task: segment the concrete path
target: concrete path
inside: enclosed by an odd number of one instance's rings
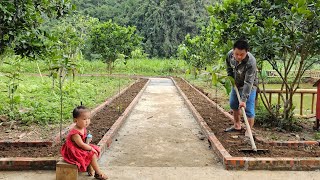
[[[100,161],[101,165],[109,167],[118,166],[149,167],[203,167],[216,164],[216,158],[212,151],[209,149],[209,145],[206,140],[200,140],[201,136],[201,131],[192,115],[184,104],[182,97],[179,96],[176,88],[171,80],[167,79],[152,79],[149,85],[146,89],[140,100],[126,121],[112,145],[110,150],[106,152]]]
[[[183,102],[171,80],[154,78],[150,83],[140,100],[128,118],[108,151],[102,157],[99,163],[101,167],[109,176],[111,180],[115,179],[124,180],[164,180],[168,179],[172,180],[225,179],[245,180],[252,179],[256,180],[269,179],[307,179],[318,179],[320,176],[320,171],[307,172],[265,171],[226,171],[219,162],[213,151],[208,148],[209,145],[206,139],[202,140],[203,136],[195,120]],[[0,179],[35,180],[45,179],[48,180],[55,179],[55,171],[30,171],[28,172],[0,172]],[[84,172],[80,174],[80,180],[89,179]]]

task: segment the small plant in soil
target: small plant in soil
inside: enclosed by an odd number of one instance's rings
[[[20,96],[16,94],[20,81],[22,81],[20,77],[22,69],[21,63],[23,60],[20,56],[16,55],[14,55],[12,50],[9,49],[8,48],[4,54],[1,58],[3,59],[3,64],[9,66],[7,71],[3,72],[5,76],[8,80],[7,81],[7,90],[4,90],[4,92],[7,92],[7,96],[8,100],[9,108],[6,109],[5,112],[9,117],[9,119],[14,120],[16,119],[16,114],[18,114],[18,108],[17,106],[20,102]]]

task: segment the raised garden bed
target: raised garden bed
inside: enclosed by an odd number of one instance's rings
[[[315,141],[320,140],[313,128],[316,118],[314,117],[298,117],[296,125],[302,127],[301,131],[292,132],[276,127],[268,127],[266,122],[260,123],[257,118],[263,119],[260,114],[260,117],[257,116],[256,121],[254,128],[256,133],[260,136],[269,141]],[[232,113],[229,107],[228,96],[225,91],[223,87],[218,87],[217,89],[209,83],[205,83],[206,79],[200,79],[195,80],[191,78],[187,79],[194,87],[216,103],[223,107],[230,113]],[[262,105],[261,101],[259,96],[258,101]],[[309,106],[304,106],[307,107]],[[266,113],[268,112],[263,112]]]
[[[320,149],[319,142],[315,141],[300,141],[276,143],[272,143],[261,140],[255,142],[257,146],[259,148],[269,149],[270,151],[264,154],[258,154],[254,153],[250,154],[240,152],[239,149],[246,148],[251,148],[250,142],[245,140],[244,133],[225,133],[224,129],[232,125],[232,116],[195,88],[187,82],[179,78],[175,78],[176,83],[180,89],[180,93],[184,96],[187,104],[191,110],[210,141],[215,151],[219,156],[227,169],[274,169],[299,170],[320,169]]]
[[[101,146],[103,153],[108,145],[109,146],[113,137],[130,112],[133,107],[137,102],[142,93],[146,87],[148,79],[141,79],[125,90],[123,93],[112,98],[101,106],[101,105],[95,109],[94,115],[91,119],[91,125],[87,128],[90,130],[94,137],[93,143]],[[54,147],[46,144],[37,146],[33,146],[30,143],[26,146],[20,146],[21,143],[11,143],[9,146],[8,143],[0,143],[0,170],[34,169],[55,169],[55,165],[60,157],[60,153],[61,143],[56,143],[60,138],[57,136],[52,139]],[[64,130],[64,135],[66,135],[72,125]]]

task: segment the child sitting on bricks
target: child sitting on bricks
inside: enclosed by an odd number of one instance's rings
[[[85,143],[85,139],[87,135],[86,127],[88,127],[90,123],[90,110],[83,106],[77,106],[73,111],[73,115],[74,121],[76,124],[70,131],[68,135],[65,144],[61,147],[61,152],[63,159],[68,163],[77,165],[79,171],[83,172],[87,171],[89,176],[93,175],[94,172],[94,178],[104,180],[109,178],[100,170],[97,161],[100,154],[100,148],[95,145]]]

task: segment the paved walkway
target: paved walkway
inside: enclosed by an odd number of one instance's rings
[[[252,179],[257,180],[268,179],[318,179],[320,176],[320,171],[307,172],[265,171],[226,171],[219,162],[213,151],[208,148],[209,144],[200,131],[200,129],[195,120],[183,102],[171,80],[154,78],[150,83],[146,90],[121,129],[111,147],[101,158],[100,165],[105,172],[109,175],[110,179],[129,180],[133,179],[142,180],[164,180],[168,179],[172,180],[205,179],[234,179],[238,180],[245,179]],[[55,171],[31,171],[29,172],[0,172],[0,179],[14,179],[31,180],[44,179],[48,180],[55,179]],[[84,174],[80,174],[80,180],[91,179]]]

